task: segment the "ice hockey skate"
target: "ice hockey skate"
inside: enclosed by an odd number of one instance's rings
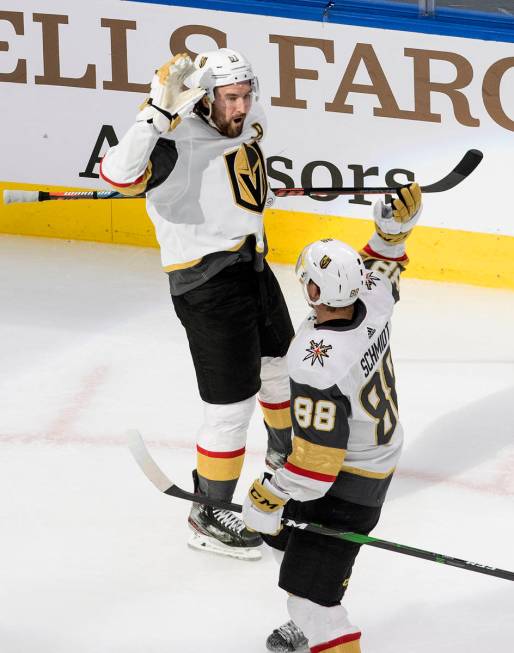
[[[267,638],[266,643],[267,650],[276,653],[288,653],[292,652],[301,653],[309,653],[309,648],[308,641],[302,632],[292,620],[289,621],[273,631],[271,635]]]
[[[193,533],[187,544],[192,548],[244,560],[257,560],[263,557],[259,548],[262,543],[262,538],[258,533],[248,530],[245,526],[243,521],[230,511],[194,503],[191,510],[188,521]]]

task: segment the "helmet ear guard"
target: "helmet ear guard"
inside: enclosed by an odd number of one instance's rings
[[[306,246],[300,254],[295,268],[297,277],[302,285],[305,296],[309,304],[315,306],[322,304],[336,308],[349,306],[356,301],[364,282],[364,267],[360,255],[348,245],[335,239],[323,239]],[[321,296],[316,300],[311,300],[308,291],[308,285],[310,280],[318,286]]]
[[[207,95],[204,95],[197,103],[194,108],[194,112],[198,114],[207,120],[210,120],[212,112],[212,102]]]

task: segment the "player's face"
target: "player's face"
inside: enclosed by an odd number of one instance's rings
[[[237,137],[241,134],[246,116],[250,109],[252,101],[252,90],[250,81],[215,88],[215,100],[212,106],[212,119],[216,126],[222,134],[231,138]]]

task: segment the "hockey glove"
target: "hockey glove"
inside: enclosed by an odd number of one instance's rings
[[[255,480],[249,490],[247,497],[243,503],[242,516],[247,527],[252,530],[267,534],[276,535],[281,529],[281,519],[285,503],[289,500],[289,495],[276,487],[270,474],[266,473],[259,478]]]
[[[380,200],[376,202],[373,210],[374,216],[376,233],[369,243],[373,250],[389,257],[400,257],[405,251],[405,242],[420,217],[422,209],[422,194],[418,182],[398,189],[398,198],[393,200],[392,205],[386,204]]]
[[[152,123],[157,131],[161,134],[176,128],[183,117],[191,112],[194,106],[205,94],[205,89],[193,88],[185,90],[184,81],[195,69],[190,57],[186,54],[178,54],[156,71],[151,82],[150,96],[140,108],[137,120]]]

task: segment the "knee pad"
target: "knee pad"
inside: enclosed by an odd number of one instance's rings
[[[248,427],[255,405],[255,396],[239,402],[230,404],[209,404],[204,401],[204,421],[198,433],[197,444],[210,451],[219,452],[227,452],[245,447]]]
[[[261,357],[261,389],[259,392],[259,400],[266,403],[282,403],[289,400],[290,396],[290,384],[287,366],[286,357]]]
[[[200,486],[203,491],[213,496],[217,495],[227,499],[231,498],[243,466],[248,425],[255,405],[255,396],[246,400],[232,404],[218,405],[204,403],[204,422],[197,436],[197,471],[200,478]],[[217,487],[207,487],[214,482]]]
[[[344,646],[347,642],[349,651],[353,653],[359,651],[358,641],[360,637],[359,629],[350,623],[346,609],[341,605],[330,607],[325,607],[303,598],[295,596],[289,596],[287,603],[287,607],[290,617],[303,632],[309,641],[310,648],[331,642],[337,642],[336,646]],[[346,650],[344,647],[333,650],[341,651]],[[327,653],[333,649],[329,648]]]
[[[261,361],[261,389],[259,393],[259,401],[267,428],[277,432],[280,440],[290,438],[289,431],[291,426],[290,405],[290,385],[285,358],[278,358],[264,357]],[[271,447],[280,451],[284,448],[280,442],[276,443],[270,442]],[[280,437],[279,431],[287,431]]]

